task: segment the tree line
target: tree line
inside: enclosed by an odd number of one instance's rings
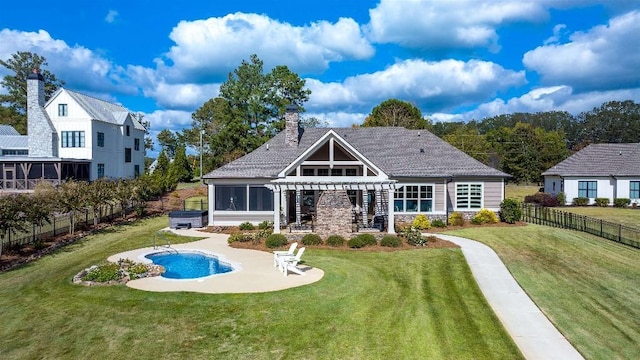
[[[599,107],[574,115],[564,111],[504,114],[466,122],[434,122],[425,117],[415,105],[398,99],[389,99],[374,107],[363,123],[352,126],[400,126],[412,129],[426,129],[483,163],[512,175],[515,183],[540,183],[542,172],[591,143],[609,143],[640,142],[640,104],[630,100],[605,102]],[[183,154],[188,147],[202,154],[204,174],[253,151],[284,128],[284,108],[290,104],[297,106],[304,126],[327,126],[326,122],[304,116],[304,106],[312,92],[305,87],[305,81],[282,64],[268,72],[264,71],[263,63],[255,53],[229,73],[225,82],[221,86],[218,96],[210,99],[192,113],[191,126],[178,132],[164,129],[156,136],[161,149],[157,162],[179,161],[181,170],[175,170],[172,176],[181,179],[191,179],[197,158]],[[5,77],[1,84],[9,90],[7,95],[0,96],[0,123],[15,124],[17,118],[26,114],[26,87],[21,89],[31,68],[46,65],[46,60],[36,54],[19,52],[0,64],[16,73]],[[64,83],[45,70],[45,87],[48,95]],[[150,139],[145,139],[145,149],[151,149],[153,145]],[[161,170],[169,166],[160,165]]]

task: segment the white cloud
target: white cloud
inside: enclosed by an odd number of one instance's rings
[[[539,47],[526,53],[523,58],[523,62],[527,68],[541,74],[543,83],[547,85],[560,84],[566,84],[571,86],[578,92],[599,89],[612,89],[630,87],[637,87],[640,82],[640,53],[637,49],[637,44],[640,44],[640,11],[634,11],[611,19],[608,24],[595,27],[586,32],[575,32],[570,37],[570,42],[563,44],[552,44]]]
[[[475,0],[433,1],[408,0],[404,1],[382,0],[377,6],[369,11],[370,17],[370,22],[367,27],[370,38],[374,41],[381,43],[396,43],[412,48],[428,49],[477,48],[487,48],[494,52],[499,50],[498,39],[496,28],[507,23],[518,21],[527,21],[531,22],[543,20],[548,17],[547,11],[541,4],[530,1],[479,1]]]
[[[553,27],[553,35],[544,41],[544,45],[555,44],[560,42],[561,38],[564,34],[564,30],[566,29],[566,25],[564,24],[559,24]]]
[[[365,113],[338,111],[340,112],[313,113],[305,113],[304,116],[305,118],[314,117],[318,119],[323,122],[327,123],[329,127],[350,127],[354,124],[361,125],[364,121],[364,120],[369,114]]]
[[[150,87],[143,90],[145,95],[154,98],[159,106],[171,109],[195,109],[201,106],[208,100],[218,96],[219,84],[209,84],[205,85],[193,84],[169,84],[165,82],[159,82]]]
[[[51,38],[50,34],[42,29],[37,32],[25,32],[3,28],[0,32],[0,58],[7,59],[19,51],[29,51],[44,56],[49,64],[48,68],[57,78],[65,81],[68,88],[81,91],[89,91],[98,93],[103,92],[107,93],[112,92],[131,94],[137,93],[136,86],[129,82],[124,69],[101,57],[90,50],[78,45],[71,47],[64,41]]]
[[[105,18],[105,20],[107,23],[111,23],[115,22],[116,18],[119,14],[118,11],[113,10],[109,10]]]
[[[457,114],[447,113],[431,113],[428,118],[438,121],[462,121],[477,120],[498,115],[522,112],[530,113],[552,111],[566,111],[575,115],[581,112],[588,111],[609,101],[617,101],[632,100],[636,102],[640,102],[640,88],[623,90],[597,91],[574,94],[570,86],[554,86],[535,89],[521,96],[505,100],[498,98],[486,103],[481,104],[473,110]]]
[[[381,71],[349,77],[341,83],[323,83],[314,79],[307,79],[307,85],[312,91],[307,108],[312,110],[323,109],[330,110],[371,111],[372,105],[390,98],[396,98],[415,103],[421,109],[445,108],[462,104],[485,100],[495,95],[498,91],[512,87],[522,85],[526,82],[524,73],[505,69],[495,63],[473,60],[467,62],[456,60],[447,60],[436,62],[417,60],[405,60],[397,63]]]
[[[271,19],[265,15],[237,13],[221,17],[192,21],[182,21],[171,31],[170,38],[176,43],[166,55],[168,64],[161,60],[159,69],[167,72],[166,77],[171,81],[181,81],[186,78],[198,78],[204,81],[219,80],[232,69],[236,68],[243,59],[247,60],[252,53],[256,53],[264,63],[266,70],[278,65],[286,65],[293,71],[300,73],[319,73],[327,69],[330,62],[356,59],[361,60],[373,56],[374,49],[363,36],[359,26],[353,19],[341,18],[335,23],[320,21],[301,27]]]

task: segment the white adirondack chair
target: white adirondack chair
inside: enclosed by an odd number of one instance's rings
[[[297,266],[305,250],[305,247],[301,247],[303,248],[299,249],[295,256],[282,256],[278,258],[279,262],[279,266],[286,277],[289,271],[301,275],[305,275],[304,271]]]
[[[297,242],[293,242],[287,251],[273,251],[274,257],[274,267],[278,267],[279,263],[278,258],[284,256],[289,256],[293,257],[294,256],[294,252],[298,244]]]

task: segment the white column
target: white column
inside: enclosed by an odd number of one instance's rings
[[[213,223],[214,219],[213,215],[215,208],[215,185],[209,183],[208,188],[208,226],[213,226]]]
[[[286,226],[287,225],[288,225],[289,214],[288,205],[288,191],[286,190],[282,190],[281,193],[281,203],[282,213],[284,216],[284,221],[282,225]]]
[[[391,234],[395,234],[395,230],[394,211],[395,213],[394,204],[395,190],[391,188],[388,191],[389,196],[388,197],[388,233]]]
[[[281,192],[279,187],[275,189],[274,188],[273,195],[274,217],[273,221],[274,225],[274,233],[279,234],[280,232],[280,208]]]

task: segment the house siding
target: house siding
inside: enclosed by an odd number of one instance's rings
[[[615,181],[612,177],[564,177],[564,186],[566,198],[568,203],[572,203],[573,199],[579,197],[578,193],[580,181],[597,181],[597,190],[596,197],[589,199],[589,204],[595,204],[595,198],[608,198],[611,204],[613,200],[616,186]]]

